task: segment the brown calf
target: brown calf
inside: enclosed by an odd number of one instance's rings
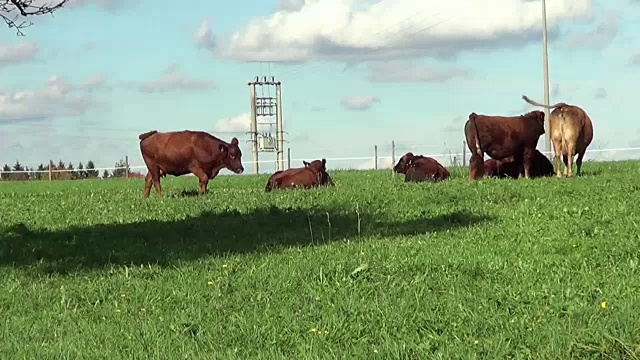
[[[139,135],[142,157],[148,169],[148,173],[145,179],[144,197],[149,197],[152,182],[158,195],[163,196],[159,178],[168,175],[178,176],[193,173],[199,180],[199,194],[204,194],[207,190],[208,181],[214,178],[223,167],[239,174],[244,171],[241,161],[242,154],[235,136],[229,144],[206,132],[189,130],[170,132],[159,132],[155,130]]]
[[[519,177],[530,178],[532,161],[539,137],[544,133],[544,113],[540,111],[533,111],[519,116],[490,116],[471,113],[468,120],[465,124],[464,129],[468,147],[471,152],[469,179],[478,179],[484,177],[484,153],[497,160],[502,160],[511,156],[519,166]]]
[[[278,171],[269,178],[265,187],[265,191],[269,192],[273,189],[278,188],[282,189],[287,188],[308,188],[322,186],[334,186],[333,182],[326,171],[326,159],[309,162],[303,161],[304,167],[300,168],[293,168],[286,170]]]
[[[573,160],[577,153],[578,157],[576,161],[578,177],[581,175],[581,168],[584,155],[593,138],[593,127],[591,119],[583,109],[577,106],[564,103],[559,103],[549,106],[538,103],[523,95],[522,98],[528,103],[532,105],[551,109],[555,109],[550,113],[549,120],[549,125],[550,137],[554,147],[555,158],[556,176],[561,178],[560,161],[560,155],[562,155],[565,168],[565,176],[569,177],[573,176],[572,170]]]
[[[520,171],[520,164],[515,163],[513,157],[509,157],[502,160],[489,159],[484,162],[484,170],[485,176],[504,178],[518,178]],[[546,156],[536,149],[532,160],[531,175],[530,173],[531,178],[552,176],[554,172],[553,166]]]
[[[434,159],[420,155],[415,155],[410,152],[408,152],[400,158],[398,162],[394,167],[394,172],[405,174],[405,182],[438,181],[444,180],[450,177],[450,174],[447,169]]]

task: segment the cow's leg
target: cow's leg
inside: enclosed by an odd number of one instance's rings
[[[572,169],[574,157],[575,157],[575,151],[576,149],[575,142],[566,142],[566,176],[568,177],[572,177],[573,175]]]
[[[535,148],[533,149],[525,149],[523,155],[523,159],[524,177],[528,179],[531,176],[532,172],[532,167],[535,154]]]
[[[152,177],[151,172],[147,172],[147,174],[145,178],[145,184],[144,188],[143,195],[145,198],[149,197],[153,181],[152,182]]]
[[[199,190],[198,190],[200,195],[206,193],[209,179],[207,172],[202,169],[198,168],[192,170],[193,174],[199,179]]]
[[[471,157],[470,161],[469,172],[469,180],[481,179],[484,175],[484,165],[483,154],[479,154],[474,152]]]
[[[525,156],[524,151],[520,152],[517,152],[513,154],[514,162],[516,164],[518,171],[518,177],[516,178],[520,179],[524,177],[526,177],[527,174],[525,170],[524,161]]]
[[[156,167],[152,172],[152,179],[155,190],[159,197],[162,197],[162,190],[160,182],[160,170]]]
[[[561,157],[562,149],[560,141],[553,139],[552,141],[554,149],[554,163],[556,172],[556,176],[557,178],[561,178],[562,177],[561,166]]]
[[[149,170],[149,171],[151,175],[151,179],[155,188],[156,192],[160,198],[161,196],[162,198],[162,191],[160,183],[160,170],[156,167],[153,168]]]
[[[578,155],[576,162],[577,170],[577,176],[581,176],[581,168],[583,160],[583,158],[585,154],[585,150],[579,152]]]

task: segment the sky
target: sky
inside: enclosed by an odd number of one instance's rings
[[[15,30],[0,26],[0,163],[35,165],[58,160],[75,164],[92,160],[100,167],[111,167],[127,155],[132,168],[146,173],[139,149],[138,134],[148,131],[205,130],[226,141],[239,138],[247,174],[253,169],[248,133],[250,104],[248,82],[259,76],[272,76],[281,81],[285,147],[291,149],[292,167],[302,166],[302,160],[326,158],[328,168],[373,168],[374,145],[378,147],[379,167],[390,166],[391,142],[395,142],[396,159],[406,152],[433,156],[447,166],[463,149],[464,123],[471,112],[492,115],[518,115],[535,109],[521,99],[522,94],[544,102],[541,0],[420,0],[284,0],[190,1],[188,7],[161,0],[72,0],[52,16],[30,17],[33,24],[16,37]],[[640,158],[640,150],[608,150],[640,147],[640,126],[630,107],[637,99],[637,84],[640,78],[640,0],[547,0],[550,103],[564,102],[584,107],[594,122],[594,138],[588,160]],[[260,153],[260,172],[274,172],[274,153]],[[275,126],[261,125],[258,132],[275,134]],[[264,96],[275,96],[274,90],[264,89]],[[544,137],[540,138],[539,149],[544,150]]]

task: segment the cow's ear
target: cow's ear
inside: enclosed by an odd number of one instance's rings
[[[232,138],[232,139],[230,143],[232,145],[238,145],[238,143],[239,143],[237,138],[236,137]]]
[[[222,153],[226,153],[228,150],[227,146],[223,144],[220,144],[219,147],[220,152]]]
[[[307,167],[311,164],[310,163],[303,160],[303,164],[306,168]]]
[[[324,158],[322,158],[322,164],[323,166],[326,165],[326,159]]]

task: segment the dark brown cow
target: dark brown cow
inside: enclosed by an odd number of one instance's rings
[[[520,171],[520,165],[514,162],[513,157],[509,157],[502,160],[489,159],[484,162],[484,176],[504,178],[518,178]],[[536,150],[532,162],[531,175],[530,173],[531,178],[552,176],[554,171],[553,166],[546,156],[543,155],[540,151]]]
[[[199,180],[199,195],[207,191],[208,182],[215,177],[222,168],[226,168],[237,174],[244,172],[241,160],[242,154],[235,137],[228,143],[206,132],[189,130],[170,132],[159,132],[154,130],[139,135],[142,157],[148,169],[148,173],[145,179],[144,197],[149,197],[152,182],[158,195],[162,196],[160,177],[168,175],[178,176],[193,173]]]
[[[444,180],[450,177],[450,174],[447,169],[434,159],[420,155],[415,155],[410,152],[408,152],[400,158],[398,162],[394,167],[394,172],[405,174],[405,182],[438,181]]]
[[[509,157],[513,157],[516,163],[521,164],[518,177],[530,178],[532,161],[539,137],[545,133],[544,126],[544,113],[540,111],[532,111],[523,115],[517,116],[495,116],[479,115],[474,112],[469,115],[469,120],[465,123],[464,130],[468,147],[472,154],[470,161],[469,179],[481,179],[484,175],[484,153],[497,160],[502,160]]]
[[[273,189],[278,188],[282,189],[287,188],[309,188],[321,186],[335,186],[326,171],[326,159],[309,162],[303,161],[304,167],[300,168],[294,168],[278,171],[269,178],[265,187],[265,191],[269,192]]]

